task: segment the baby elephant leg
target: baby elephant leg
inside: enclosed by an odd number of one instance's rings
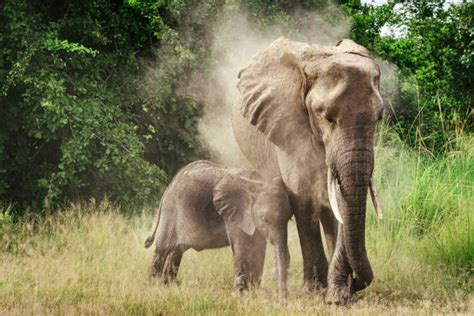
[[[178,283],[177,280],[177,276],[182,257],[183,253],[180,249],[176,249],[169,253],[164,269],[163,274],[164,282],[165,284],[174,283]]]
[[[265,256],[266,242],[265,238],[260,232],[256,231],[252,237],[239,230],[230,236],[232,249],[234,257],[234,268],[235,272],[234,285],[234,290],[239,293],[249,289],[250,287],[259,286],[261,278]]]
[[[153,278],[160,277],[162,274],[166,258],[166,253],[165,253],[161,251],[157,248],[155,251],[155,255],[153,259],[151,268],[150,277]]]

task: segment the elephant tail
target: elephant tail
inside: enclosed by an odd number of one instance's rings
[[[154,243],[155,239],[155,235],[157,231],[159,225],[161,213],[162,207],[162,203],[163,199],[160,201],[159,208],[158,216],[154,230],[152,235],[147,238],[145,242],[145,248],[149,248]]]

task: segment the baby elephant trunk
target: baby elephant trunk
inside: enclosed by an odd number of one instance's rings
[[[289,262],[289,253],[287,241],[287,234],[285,229],[285,231],[279,239],[275,243],[275,248],[277,263],[278,272],[279,292],[279,297],[281,305],[286,305],[287,291],[288,266]]]

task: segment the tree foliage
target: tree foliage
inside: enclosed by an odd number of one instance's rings
[[[172,173],[182,164],[194,158],[201,149],[195,137],[199,109],[191,99],[179,95],[176,91],[185,85],[189,71],[194,68],[202,57],[199,50],[205,44],[196,39],[183,39],[180,27],[199,35],[205,17],[212,19],[216,2],[199,3],[199,17],[190,20],[187,14],[197,6],[191,1],[146,1],[112,2],[103,0],[93,1],[5,1],[0,12],[0,84],[0,112],[4,122],[0,126],[0,200],[42,207],[45,196],[52,204],[66,200],[107,196],[112,200],[124,205],[138,205],[151,200],[160,192],[167,181],[167,172]],[[145,85],[140,80],[150,63],[159,64],[153,76],[155,86]]]
[[[359,1],[349,1],[344,7],[354,21],[352,36],[356,41],[367,47],[381,57],[396,64],[400,70],[400,98],[395,106],[397,115],[392,117],[404,139],[409,143],[421,145],[433,152],[438,152],[450,144],[450,140],[462,130],[470,130],[472,126],[472,101],[474,62],[473,22],[474,6],[473,2],[466,1],[458,5],[449,5],[443,0],[417,0],[415,1],[391,1],[382,6],[361,5]],[[391,27],[393,34],[382,34],[383,27]]]
[[[67,201],[106,197],[123,206],[136,206],[155,201],[170,177],[186,162],[206,156],[197,138],[197,126],[201,106],[185,92],[194,72],[204,75],[212,63],[210,52],[213,22],[221,16],[225,6],[233,6],[249,13],[249,23],[261,29],[285,24],[288,33],[296,36],[309,20],[297,12],[327,8],[325,18],[330,25],[337,26],[340,15],[332,0],[271,1],[255,0],[175,0],[165,1],[143,0],[109,1],[5,0],[0,9],[0,112],[3,122],[0,126],[0,200],[22,206],[51,207]],[[410,144],[421,144],[432,151],[441,150],[460,129],[471,129],[473,46],[473,2],[464,2],[460,5],[446,6],[444,1],[420,0],[400,3],[393,1],[381,6],[363,5],[357,0],[337,1],[353,22],[351,37],[377,55],[399,66],[399,98],[393,106],[397,110],[390,120]],[[397,29],[398,35],[380,34],[388,26]]]

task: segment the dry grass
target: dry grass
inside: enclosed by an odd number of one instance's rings
[[[305,292],[302,288],[302,261],[298,238],[294,221],[289,224],[289,235],[291,258],[288,306],[282,307],[277,304],[277,287],[271,267],[272,249],[268,249],[262,287],[242,297],[232,295],[232,256],[229,248],[185,253],[179,274],[180,286],[166,286],[150,283],[147,276],[154,250],[144,248],[143,243],[154,225],[154,215],[146,213],[127,218],[105,202],[98,205],[74,205],[64,212],[34,220],[30,218],[14,224],[6,213],[0,210],[0,314],[236,314],[382,314],[474,314],[473,280],[474,232],[472,226],[474,215],[468,208],[473,205],[474,162],[472,158],[474,148],[472,137],[467,139],[465,150],[447,155],[445,160],[427,162],[395,142],[376,148],[377,161],[375,177],[385,214],[384,222],[376,221],[370,206],[368,211],[367,248],[375,273],[375,280],[368,289],[360,293],[358,302],[347,307],[326,305],[319,296]]]
[[[324,304],[320,297],[306,293],[301,289],[302,273],[302,260],[294,222],[290,224],[290,246],[292,257],[290,276],[288,307],[278,307],[276,285],[271,270],[271,248],[267,255],[266,266],[261,288],[242,297],[232,296],[232,256],[229,248],[199,252],[190,251],[185,254],[179,275],[181,286],[167,286],[149,283],[148,272],[153,250],[143,248],[143,242],[150,231],[153,220],[152,216],[144,215],[128,218],[102,204],[100,213],[75,207],[63,214],[54,216],[36,227],[23,227],[24,235],[17,243],[13,252],[0,252],[0,310],[5,313],[20,314],[81,314],[85,313],[102,314],[116,313],[121,314],[288,314],[343,314],[349,312],[356,314],[396,314],[469,313],[465,293],[448,290],[437,283],[447,278],[434,275],[401,253],[382,258],[377,257],[388,252],[378,250],[378,242],[371,246],[374,268],[377,274],[376,281],[366,292],[361,294],[358,302],[348,307],[338,307]],[[422,298],[411,296],[425,287],[429,296]],[[39,231],[27,235],[28,229]],[[404,284],[398,280],[410,281]]]

